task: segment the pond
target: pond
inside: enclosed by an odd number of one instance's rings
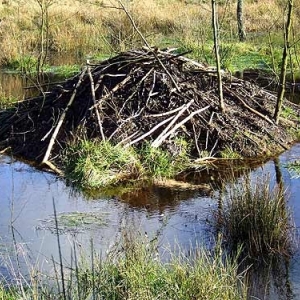
[[[100,195],[91,197],[75,191],[63,180],[51,174],[37,170],[29,164],[0,154],[0,186],[1,196],[0,209],[0,274],[8,280],[13,280],[19,271],[25,277],[33,265],[46,272],[53,268],[52,260],[59,261],[57,237],[55,230],[54,205],[57,212],[62,250],[62,255],[67,265],[69,261],[74,243],[89,252],[92,240],[96,250],[104,254],[114,246],[124,231],[137,232],[148,235],[150,239],[157,237],[160,249],[174,249],[178,245],[186,251],[190,251],[199,244],[211,245],[214,237],[208,224],[213,211],[218,205],[218,191],[206,188],[189,189],[178,186],[169,188],[163,186],[145,187],[139,190],[133,190],[120,196],[112,194],[111,196]],[[287,262],[287,271],[282,275],[278,269],[277,276],[268,272],[259,273],[252,282],[252,294],[260,299],[300,299],[300,253],[298,249],[291,260]],[[300,225],[300,205],[298,195],[300,191],[300,179],[293,178],[284,165],[300,158],[300,144],[296,144],[293,148],[279,156],[278,160],[271,160],[251,171],[252,178],[262,178],[265,174],[269,174],[271,181],[275,183],[279,173],[289,194],[288,204],[292,211],[297,229]],[[2,94],[20,99],[35,94],[34,90],[24,90],[24,86],[32,85],[28,78],[12,74],[0,74]],[[191,174],[196,183],[202,183],[202,175]],[[51,74],[49,81],[57,80]]]
[[[212,211],[217,205],[218,198],[215,193],[204,190],[185,190],[181,188],[174,188],[158,187],[151,189],[146,188],[139,193],[134,193],[135,197],[108,197],[102,196],[90,199],[75,191],[62,180],[51,174],[37,170],[30,165],[7,156],[0,156],[0,188],[1,192],[0,213],[0,230],[1,234],[0,247],[1,258],[0,269],[1,273],[9,279],[12,274],[12,269],[16,267],[16,263],[20,264],[20,269],[25,275],[33,264],[46,271],[52,268],[52,259],[58,260],[58,251],[53,214],[55,203],[60,232],[60,239],[64,258],[67,264],[74,243],[89,251],[92,239],[96,249],[104,254],[118,239],[122,231],[127,230],[147,234],[151,237],[158,237],[158,243],[161,249],[174,247],[179,244],[183,249],[191,249],[198,244],[209,244],[213,236],[208,229],[207,221],[211,216]],[[289,263],[289,273],[279,282],[279,286],[271,286],[269,290],[265,288],[266,280],[260,277],[255,284],[254,291],[255,295],[261,299],[299,299],[300,295],[300,253],[298,250]],[[288,204],[292,210],[297,227],[300,227],[300,205],[298,196],[300,189],[300,180],[293,178],[285,167],[286,163],[300,157],[300,143],[290,150],[282,154],[278,160],[280,172],[289,196]],[[252,178],[260,178],[268,173],[272,180],[276,181],[275,162],[271,160],[262,166],[252,171]],[[18,256],[18,262],[14,261],[16,252]],[[266,298],[262,293],[267,293]]]

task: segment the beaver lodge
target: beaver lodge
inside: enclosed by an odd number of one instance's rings
[[[189,59],[180,54],[169,51],[139,49],[126,52],[105,61],[95,64],[87,64],[78,75],[63,82],[61,86],[54,86],[51,91],[17,103],[11,108],[0,111],[0,150],[9,148],[12,153],[56,170],[61,167],[61,158],[68,143],[77,139],[97,139],[109,141],[113,144],[138,147],[147,142],[153,147],[160,147],[172,153],[179,150],[174,141],[180,137],[190,145],[190,157],[196,160],[203,157],[203,153],[211,157],[221,157],[226,148],[244,157],[254,157],[272,155],[287,149],[295,139],[292,129],[297,129],[299,124],[298,114],[299,110],[297,105],[285,101],[284,113],[292,110],[287,119],[281,118],[279,126],[275,124],[273,117],[276,100],[276,95],[252,83],[232,76],[228,73],[222,74],[225,112],[220,112],[216,70]]]

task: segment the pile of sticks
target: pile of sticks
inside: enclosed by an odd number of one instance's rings
[[[197,158],[205,151],[214,156],[228,146],[245,156],[257,155],[264,151],[262,142],[279,144],[285,147],[286,135],[282,133],[281,138],[276,137],[282,128],[274,124],[272,116],[276,98],[273,94],[253,84],[234,77],[228,73],[223,73],[223,84],[225,107],[225,113],[220,113],[216,70],[189,59],[181,54],[176,54],[170,50],[162,51],[158,49],[140,49],[127,52],[97,64],[88,63],[78,75],[65,81],[60,86],[56,86],[49,92],[34,98],[24,100],[11,109],[0,112],[0,149],[9,146],[14,153],[54,168],[52,162],[58,161],[69,141],[75,138],[99,139],[122,145],[138,147],[146,141],[154,147],[163,147],[174,153],[179,150],[175,143],[178,138],[183,139],[190,144],[191,156]]]

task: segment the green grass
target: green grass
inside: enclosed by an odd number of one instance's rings
[[[130,148],[125,149],[121,146],[115,146],[108,142],[102,142],[82,140],[69,146],[64,155],[64,163],[66,170],[66,175],[68,179],[84,188],[99,188],[120,183],[125,180],[135,179],[139,176],[141,167],[135,152]]]
[[[132,180],[148,177],[159,179],[164,178],[171,178],[189,167],[190,163],[188,155],[188,146],[185,141],[177,138],[172,155],[166,150],[159,148],[152,148],[149,144],[145,144],[139,149],[135,149],[130,147],[126,148],[120,145],[113,145],[109,142],[83,140],[69,145],[65,153],[63,162],[66,173],[66,177],[77,186],[86,189],[93,189],[106,188],[130,182]]]
[[[232,149],[233,148],[229,146],[225,146],[227,147],[223,150],[222,150],[220,154],[222,158],[229,159],[240,159],[242,158],[240,154]]]
[[[1,283],[0,284],[0,300],[14,300],[21,299],[16,295],[18,294],[14,292],[9,289],[5,289]]]
[[[11,96],[12,97],[2,96],[0,94],[0,110],[8,109],[15,106],[15,104],[17,101],[17,99],[16,98]]]
[[[3,298],[7,300],[25,299],[56,300],[65,299],[79,300],[88,299],[104,299],[108,300],[125,299],[134,299],[155,300],[159,299],[170,300],[185,300],[198,299],[217,300],[221,299],[228,300],[237,300],[246,299],[247,288],[244,284],[244,275],[238,273],[237,258],[231,259],[222,252],[218,245],[214,252],[199,246],[189,257],[179,249],[179,254],[168,251],[169,260],[164,263],[158,253],[156,242],[137,234],[133,237],[127,230],[120,242],[107,255],[104,259],[97,255],[91,243],[91,253],[87,254],[80,252],[74,248],[74,253],[72,265],[65,274],[65,289],[62,291],[61,278],[56,268],[58,280],[51,280],[51,274],[40,274],[36,272],[31,286],[26,289],[21,289],[19,293],[11,298]],[[39,276],[47,279],[41,282]]]
[[[78,73],[80,72],[80,66],[76,65],[63,65],[61,66],[57,66],[53,67],[47,66],[44,68],[44,72],[47,73],[51,72],[56,74],[60,77],[64,77],[65,78],[73,76]]]
[[[224,207],[217,212],[215,221],[218,229],[221,230],[228,247],[234,250],[238,245],[242,245],[246,256],[254,259],[270,257],[278,255],[281,256],[290,256],[292,249],[292,231],[293,225],[291,222],[291,216],[286,206],[286,196],[280,186],[271,190],[269,179],[258,179],[254,185],[244,178],[242,183],[231,186],[225,196]]]
[[[38,61],[37,57],[36,57],[32,55],[22,55],[24,56],[19,56],[16,58],[6,63],[5,68],[11,69],[19,72],[26,73],[35,73],[37,70],[37,65]]]
[[[286,106],[285,105],[282,109],[281,113],[281,117],[286,119],[291,120],[299,121],[300,119],[300,118],[295,110],[290,107]]]
[[[146,175],[157,178],[171,178],[187,168],[191,164],[188,156],[189,148],[188,144],[183,140],[178,138],[174,142],[174,147],[177,149],[173,149],[172,155],[169,151],[159,148],[154,148],[148,143],[144,144],[140,150],[138,150],[139,155],[142,166]]]

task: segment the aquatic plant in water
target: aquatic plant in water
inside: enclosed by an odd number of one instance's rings
[[[287,167],[288,171],[292,173],[292,177],[295,178],[300,178],[300,160],[296,160],[294,161],[289,163],[285,166]]]
[[[236,249],[238,245],[242,245],[244,255],[250,258],[258,260],[277,255],[289,257],[292,253],[293,237],[293,224],[291,220],[291,215],[286,205],[286,195],[281,185],[271,190],[269,179],[265,178],[264,180],[258,179],[256,183],[252,184],[247,178],[241,183],[232,185],[224,193],[224,204],[220,205],[218,210],[215,215],[215,227],[223,234],[227,247],[232,250]]]

